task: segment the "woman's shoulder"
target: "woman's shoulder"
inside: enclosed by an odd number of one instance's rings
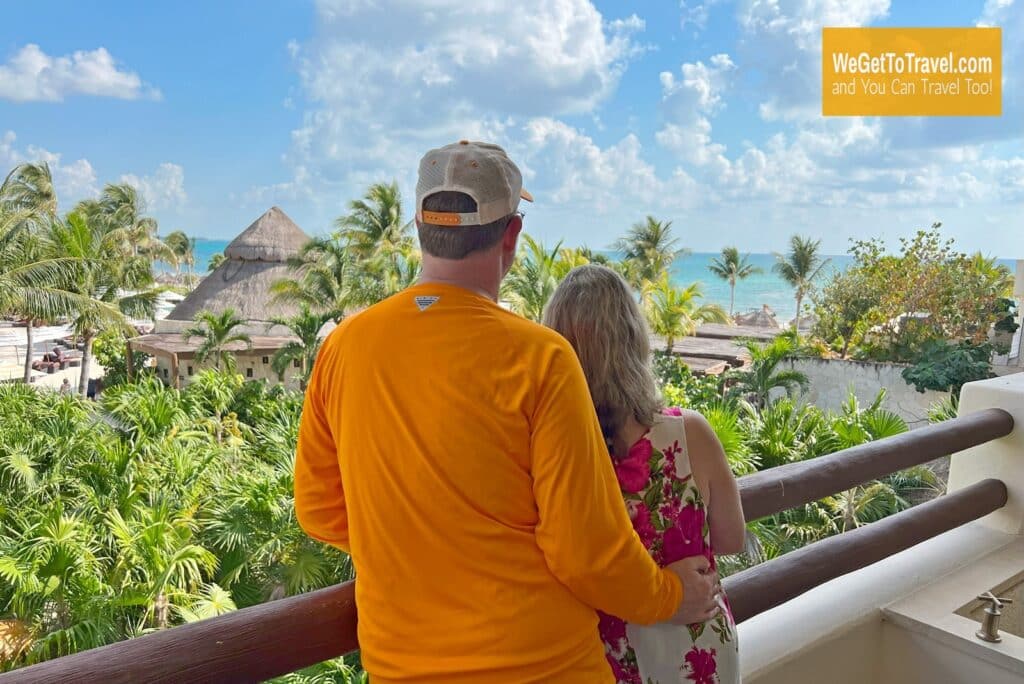
[[[692,432],[695,428],[699,430],[708,423],[702,414],[691,409],[686,409],[678,407],[665,407],[654,419],[654,427],[663,427],[667,430],[682,431],[687,431]]]
[[[654,425],[651,430],[651,436],[654,440],[671,443],[678,441],[681,447],[688,444],[692,447],[697,447],[709,439],[715,438],[713,429],[704,416],[700,413],[694,410],[675,407],[668,407],[655,417]]]

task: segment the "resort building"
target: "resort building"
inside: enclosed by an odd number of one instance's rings
[[[224,251],[226,259],[163,319],[156,322],[153,332],[128,341],[129,350],[153,356],[157,375],[168,384],[177,387],[186,386],[195,373],[213,364],[198,364],[195,353],[202,340],[195,338],[185,340],[182,333],[194,324],[194,317],[204,309],[218,314],[230,308],[247,323],[236,331],[250,335],[252,344],[232,343],[226,347],[235,357],[237,371],[248,380],[266,380],[273,383],[282,382],[291,387],[298,387],[301,371],[296,363],[281,379],[271,366],[271,356],[293,339],[285,328],[271,324],[274,317],[288,317],[297,313],[297,306],[274,300],[270,293],[270,286],[278,280],[292,276],[286,261],[295,255],[310,238],[277,206],[269,209],[233,240]]]

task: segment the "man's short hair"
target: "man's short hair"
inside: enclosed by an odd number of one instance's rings
[[[464,226],[454,227],[423,223],[418,224],[419,241],[422,251],[436,257],[455,260],[464,258],[474,252],[487,249],[497,244],[502,238],[511,216],[506,216],[493,222],[477,226]],[[477,212],[477,204],[469,195],[460,192],[442,191],[423,198],[423,207],[425,211],[460,213]]]

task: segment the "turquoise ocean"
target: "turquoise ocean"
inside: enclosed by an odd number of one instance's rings
[[[780,321],[791,319],[795,312],[795,303],[792,289],[771,270],[776,258],[771,254],[749,254],[748,260],[762,271],[737,284],[735,298],[735,312],[740,313],[768,305],[777,313]],[[721,255],[714,253],[701,253],[695,252],[679,257],[672,266],[671,277],[677,285],[688,285],[695,281],[700,281],[706,302],[716,303],[729,310],[729,284],[715,276],[707,269],[713,259]],[[211,256],[224,250],[229,241],[223,240],[198,240],[196,247],[196,271],[204,273]],[[831,273],[847,268],[854,260],[848,255],[833,255],[823,270],[820,282],[824,282]],[[998,260],[1013,272],[1014,261]]]

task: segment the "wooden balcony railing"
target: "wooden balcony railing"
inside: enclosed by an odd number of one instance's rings
[[[357,650],[354,583],[348,583],[247,608],[229,614],[75,654],[0,675],[0,684],[92,683],[143,682],[151,683],[192,681],[253,682],[281,675]],[[1007,489],[1001,481],[988,479],[861,528],[810,545],[727,578],[725,584],[737,621],[748,619],[829,580],[858,569],[1001,508],[1007,501]],[[739,484],[747,521],[804,504],[901,470],[1008,435],[1013,429],[1013,418],[1000,408],[986,410],[801,463],[790,464],[742,478]]]

